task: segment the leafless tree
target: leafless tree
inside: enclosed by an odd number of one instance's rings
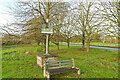
[[[11,9],[13,13],[12,13],[16,19],[17,20],[14,24],[18,26],[19,26],[20,29],[22,29],[22,33],[27,34],[33,39],[33,38],[37,40],[38,44],[40,40],[40,36],[42,40],[43,39],[42,36],[44,37],[43,33],[42,35],[41,32],[41,24],[45,24],[47,28],[49,26],[48,23],[53,23],[53,21],[55,25],[54,26],[56,25],[61,26],[61,23],[59,24],[54,22],[56,21],[58,22],[60,19],[57,17],[58,15],[63,16],[64,12],[65,14],[67,6],[66,3],[62,2],[50,2],[47,0],[37,0],[33,1],[35,0],[31,0],[29,1],[17,1],[16,5],[13,9],[13,6]],[[47,24],[46,19],[49,19],[49,21]],[[62,15],[60,15],[61,13]],[[62,22],[62,19],[61,20]]]
[[[66,41],[69,49],[70,39],[73,38],[71,37],[75,35],[75,25],[73,24],[73,20],[74,20],[72,15],[69,11],[69,13],[66,17],[64,21],[64,26],[62,26],[61,31],[62,34],[66,36],[65,37],[67,41]]]
[[[110,1],[112,2],[102,2],[100,3],[101,7],[102,8],[96,7],[101,10],[101,11],[105,17],[106,21],[107,19],[106,23],[105,27],[107,28],[105,28],[107,33],[109,33],[106,35],[110,35],[117,38],[115,39],[119,39],[118,38],[120,35],[119,36],[120,24],[120,2],[118,2],[118,0],[115,2]]]
[[[102,29],[101,24],[106,20],[102,19],[105,17],[103,16],[101,16],[100,11],[100,10],[96,8],[97,3],[91,2],[89,2],[85,1],[87,2],[82,2],[77,6],[81,6],[77,9],[79,10],[77,11],[79,16],[78,17],[76,22],[78,23],[78,28],[80,31],[81,33],[82,31],[83,37],[83,41],[85,39],[85,35],[86,33],[87,48],[87,52],[89,52],[89,48],[91,40],[92,40],[92,36],[96,33],[102,31]],[[83,45],[84,47],[84,44]]]

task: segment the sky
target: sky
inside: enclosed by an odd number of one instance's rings
[[[14,6],[15,0],[0,0],[0,26],[2,24],[6,24],[12,21],[14,21],[12,14],[11,16],[10,13],[7,11],[9,10],[8,7]],[[75,1],[76,2],[80,0],[61,0],[64,1],[68,1],[66,2],[71,1]],[[96,0],[86,0],[89,1],[98,1]],[[110,1],[114,1],[116,0],[112,0]],[[26,0],[21,0],[24,1]],[[104,0],[107,1],[109,0]],[[56,1],[58,0],[54,0]]]
[[[14,6],[15,0],[0,0],[0,25],[2,25],[6,24],[11,23],[11,20],[13,22],[14,21],[14,17],[10,14],[8,10],[10,10],[9,7]],[[66,0],[69,1],[71,0]],[[24,1],[26,0],[22,0]]]
[[[9,13],[10,9],[8,8],[15,5],[15,1],[17,0],[0,0],[0,26],[6,24],[8,24],[14,22],[14,17]],[[66,2],[71,1],[72,1],[76,2],[80,0],[64,0],[65,2],[68,1]],[[86,0],[89,1],[98,1],[96,0]],[[23,0],[21,1],[25,1],[27,0]],[[110,0],[106,0],[104,1],[108,1]],[[110,1],[114,1],[116,0],[112,0]],[[33,1],[34,0],[32,0],[32,1]],[[12,26],[11,27],[12,29]]]
[[[9,10],[8,7],[12,6],[14,2],[14,0],[0,0],[0,25],[6,24],[13,20],[13,16],[11,15],[10,14],[8,10]]]

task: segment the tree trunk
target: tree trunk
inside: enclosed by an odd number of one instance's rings
[[[82,40],[82,50],[84,50],[84,40]]]
[[[85,39],[85,33],[83,31],[83,37],[82,44],[82,48],[84,51]]]
[[[44,53],[46,53],[46,39],[44,39],[44,43],[45,51]]]
[[[57,47],[59,51],[59,30],[58,32],[58,44]]]
[[[87,43],[87,52],[89,52],[90,46],[90,40],[88,40]]]
[[[48,42],[48,53],[49,51],[49,45],[50,39],[50,35],[49,33]]]
[[[67,40],[68,47],[69,49],[69,37]]]
[[[58,49],[59,51],[59,41],[57,47]]]
[[[40,42],[39,40],[37,43],[38,47],[40,43]]]

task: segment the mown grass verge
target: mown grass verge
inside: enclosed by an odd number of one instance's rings
[[[100,49],[96,49],[92,48],[91,47],[90,52],[87,53],[85,49],[85,51],[81,51],[78,46],[70,46],[70,48],[66,48],[68,47],[63,45],[60,46],[60,50],[57,50],[57,46],[53,45],[50,45],[50,53],[51,53],[55,54],[59,56],[59,60],[65,59],[69,59],[74,58],[75,60],[75,65],[80,68],[83,74],[79,75],[76,73],[68,73],[57,75],[52,76],[52,77],[57,78],[118,78],[118,51],[108,50]],[[35,63],[37,63],[36,56],[38,54],[44,53],[44,45],[38,46],[29,45],[29,46],[18,47],[14,48],[4,49],[2,51],[2,77],[5,78],[44,78],[43,74],[43,70]],[[26,54],[26,52],[29,52],[29,54]]]

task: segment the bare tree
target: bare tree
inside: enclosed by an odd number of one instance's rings
[[[59,51],[59,42],[60,42],[60,40],[63,40],[61,38],[63,38],[63,36],[62,36],[60,31],[62,26],[66,25],[62,23],[64,22],[64,20],[67,15],[67,13],[69,10],[68,9],[70,7],[70,4],[69,3],[61,3],[65,5],[57,6],[56,8],[59,10],[59,11],[56,12],[56,14],[58,13],[59,15],[54,16],[55,18],[53,27],[54,26],[54,33],[53,34],[52,37],[51,37],[53,40],[51,41],[57,45]],[[64,7],[64,9],[61,9],[61,6]],[[55,38],[55,37],[57,37]],[[54,39],[53,39],[54,38]]]
[[[93,35],[98,32],[101,31],[102,31],[101,24],[106,20],[102,19],[105,17],[103,16],[101,16],[100,11],[99,9],[95,8],[95,7],[97,3],[91,2],[83,2],[85,3],[81,3],[81,5],[83,10],[81,10],[81,14],[79,14],[83,17],[79,17],[78,21],[79,19],[79,25],[81,28],[82,33],[83,31],[83,37],[84,35],[84,31],[86,33],[87,47],[87,52],[89,52],[89,49],[90,43],[92,39],[92,35]]]
[[[106,32],[109,33],[106,35],[112,35],[110,36],[116,37],[117,40],[119,36],[120,36],[118,32],[119,32],[120,28],[120,15],[119,17],[120,13],[119,15],[120,11],[120,2],[118,2],[118,0],[115,2],[110,1],[112,2],[102,2],[100,3],[101,7],[102,8],[99,8],[105,17],[105,18],[107,21],[106,22],[106,26],[105,24],[106,28]]]
[[[85,41],[85,32],[86,24],[86,20],[85,15],[86,17],[85,10],[83,7],[83,5],[84,7],[83,2],[79,2],[78,1],[77,6],[75,6],[73,10],[74,18],[75,23],[73,24],[76,26],[76,30],[78,34],[82,34],[82,48],[84,51]]]
[[[66,11],[67,5],[64,5],[67,3],[57,2],[52,2],[40,0],[35,0],[37,1],[31,0],[33,1],[29,0],[31,1],[17,1],[17,3],[15,7],[16,8],[12,8],[13,12],[13,14],[15,17],[17,21],[17,23],[14,23],[20,27],[18,28],[21,28],[24,34],[25,33],[29,35],[29,36],[33,35],[32,36],[31,38],[33,39],[32,37],[34,37],[34,38],[38,43],[39,45],[40,37],[45,36],[40,33],[41,31],[41,24],[45,24],[47,28],[49,26],[48,23],[53,23],[53,21],[55,25],[57,24],[58,26],[62,25],[54,22],[57,21],[57,17],[58,15],[63,16],[63,15]],[[49,21],[47,24],[46,19],[49,19]],[[62,13],[62,15],[59,14]],[[37,33],[37,37],[36,35]]]
[[[73,18],[72,14],[69,13],[69,15],[65,17],[67,18],[64,20],[64,24],[66,25],[62,26],[61,31],[62,34],[66,36],[65,37],[67,41],[66,41],[69,49],[70,39],[73,38],[71,37],[75,35],[75,25],[73,24],[73,20],[72,16]]]

